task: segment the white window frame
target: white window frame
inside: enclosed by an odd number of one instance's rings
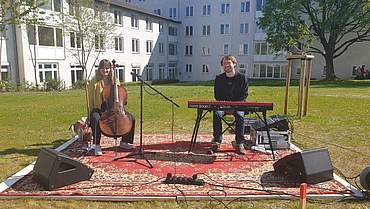
[[[148,54],[152,53],[153,47],[153,41],[151,40],[147,40],[146,43],[146,53]]]
[[[131,43],[132,49],[132,53],[138,54],[139,52],[140,54],[140,39],[134,38],[132,38],[132,45]]]
[[[124,38],[122,37],[114,37],[115,51],[118,52],[124,52]]]

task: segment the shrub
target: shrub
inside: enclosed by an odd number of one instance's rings
[[[9,82],[11,81],[4,80],[0,80],[0,91],[5,92],[14,91],[18,88],[17,87],[14,83]]]
[[[76,81],[73,85],[72,83],[72,89],[84,89],[86,84],[86,80],[80,80]]]
[[[47,91],[60,91],[64,89],[65,89],[64,86],[64,82],[62,80],[56,79],[48,79],[44,84],[44,89]]]

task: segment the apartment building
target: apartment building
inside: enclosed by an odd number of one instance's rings
[[[96,37],[95,49],[91,51],[91,57],[86,67],[91,79],[95,73],[100,59],[116,60],[118,79],[127,82],[137,81],[130,72],[141,74],[146,80],[177,79],[178,71],[178,58],[177,53],[178,37],[177,30],[181,22],[164,17],[118,0],[112,0],[109,7],[109,15],[114,26],[110,36],[110,40],[100,40]],[[64,81],[66,87],[70,87],[75,82],[83,79],[82,67],[73,52],[81,49],[81,40],[75,32],[66,30],[62,25],[58,24],[60,16],[55,15],[48,20],[46,24],[29,27],[25,25],[17,26],[8,26],[7,34],[1,39],[3,44],[2,51],[2,63],[1,78],[20,82],[25,81],[35,84],[35,78],[40,85],[48,79],[59,79]],[[41,7],[48,16],[59,13],[63,10],[70,14],[71,8],[65,0],[54,0]],[[36,71],[34,67],[34,57],[36,57]]]
[[[267,0],[125,0],[131,3],[149,9],[158,14],[181,21],[182,33],[179,38],[179,48],[181,48],[179,56],[179,61],[183,74],[180,76],[181,80],[206,80],[215,76],[220,70],[218,63],[219,58],[224,54],[229,53],[236,55],[239,60],[239,71],[245,71],[250,78],[273,79],[280,79],[285,77],[286,57],[276,57],[272,54],[266,41],[266,33],[257,27],[256,23],[262,15],[262,8]],[[336,75],[341,78],[349,79],[354,77],[353,69],[364,64],[370,69],[370,61],[369,57],[370,42],[364,42],[362,43],[357,43],[348,49],[346,53],[334,60]],[[326,68],[324,58],[316,53],[312,68],[312,78],[317,79],[324,79]],[[294,66],[292,74],[293,78],[299,78],[299,60],[297,60]],[[188,52],[192,52],[191,56]]]

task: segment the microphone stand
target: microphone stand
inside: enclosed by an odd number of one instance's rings
[[[115,161],[123,158],[127,158],[135,156],[139,156],[142,159],[146,160],[149,166],[149,168],[153,168],[153,166],[150,162],[145,156],[145,153],[143,145],[142,134],[143,133],[142,130],[143,126],[142,125],[142,121],[143,115],[142,117],[143,109],[143,88],[144,84],[149,87],[164,98],[171,103],[172,103],[172,108],[174,104],[176,107],[180,107],[180,106],[157,90],[149,84],[145,82],[142,78],[142,76],[133,72],[131,74],[137,78],[140,82],[140,147],[138,151],[138,152],[131,153],[123,157],[117,158],[116,157]],[[173,137],[173,119],[174,117],[172,116],[172,139]],[[173,114],[174,111],[172,111],[172,115]]]

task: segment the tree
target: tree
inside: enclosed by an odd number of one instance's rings
[[[109,9],[109,2],[106,0],[99,1],[93,0],[68,0],[68,6],[69,4],[68,14],[63,14],[62,21],[63,26],[70,35],[70,39],[73,43],[75,48],[66,48],[77,60],[83,71],[84,79],[88,78],[87,65],[91,57],[94,59],[93,63],[95,63],[99,56],[101,51],[107,47],[110,34],[113,34],[113,29],[112,18]],[[92,64],[90,73],[94,66]],[[63,10],[67,12],[67,9]]]
[[[35,13],[39,5],[40,5],[44,2],[41,0],[27,0],[29,1],[21,0],[0,0],[0,37],[1,37],[5,37],[6,27],[8,25],[18,25],[22,23],[26,19],[29,14],[34,13]],[[1,54],[3,43],[3,42],[2,38],[0,38],[0,64],[1,62]],[[0,80],[2,79],[0,73]]]
[[[324,57],[327,69],[326,72],[326,80],[335,80],[334,59],[340,56],[355,43],[370,41],[370,0],[268,0],[263,10],[263,16],[259,20],[259,26],[267,31],[267,41],[276,52],[282,49],[290,51],[298,48],[302,43],[305,47],[304,51],[316,53],[320,54]],[[316,38],[318,46],[311,45]]]

